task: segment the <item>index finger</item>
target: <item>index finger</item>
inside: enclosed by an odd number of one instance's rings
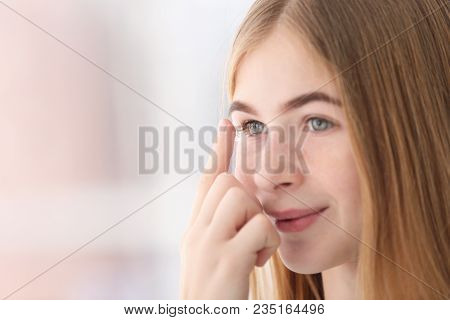
[[[193,211],[190,224],[193,225],[206,195],[211,186],[218,175],[224,172],[227,172],[230,165],[234,145],[235,131],[233,124],[228,119],[224,118],[219,122],[218,129],[217,140],[214,145],[213,152],[210,156],[208,163],[205,168],[203,175],[202,175],[197,189],[197,193],[193,208]]]

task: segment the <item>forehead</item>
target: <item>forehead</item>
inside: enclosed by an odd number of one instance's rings
[[[236,76],[236,86],[233,99],[248,103],[259,109],[264,106],[271,108],[278,106],[300,94],[314,91],[318,89],[333,96],[338,97],[335,82],[331,80],[332,76],[323,63],[311,53],[305,42],[284,28],[277,28],[260,44],[253,50],[245,55],[239,66]]]

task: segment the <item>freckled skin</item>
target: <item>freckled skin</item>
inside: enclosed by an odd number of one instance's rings
[[[247,137],[245,153],[239,143],[236,147],[237,153],[235,175],[240,182],[261,201],[264,208],[268,210],[282,210],[290,208],[315,208],[330,207],[316,222],[304,231],[296,233],[280,233],[281,239],[280,254],[285,265],[292,271],[305,274],[316,273],[355,260],[358,242],[349,233],[359,238],[361,225],[361,212],[360,189],[345,115],[342,108],[322,101],[315,101],[298,108],[287,111],[272,121],[280,112],[283,103],[301,94],[314,91],[319,88],[330,96],[341,99],[334,82],[322,86],[333,76],[309,52],[302,43],[284,29],[276,29],[267,39],[245,57],[240,65],[236,79],[236,88],[233,99],[245,102],[258,110],[258,116],[235,110],[230,117],[235,125],[252,118],[263,123],[269,128],[268,136],[256,138]],[[306,174],[300,165],[298,157],[295,162],[296,170],[287,170],[292,163],[287,160],[281,160],[281,155],[295,152],[295,144],[290,145],[277,142],[277,139],[272,139],[270,128],[285,128],[296,125],[297,130],[294,136],[298,138],[301,133],[300,129],[306,125],[306,119],[313,116],[331,120],[335,125],[327,130],[315,132],[309,131],[301,147],[302,156],[310,173]],[[255,164],[259,159],[260,167],[255,174],[244,169],[243,163]],[[281,163],[285,169],[279,172],[274,172],[269,169]],[[280,188],[280,184],[298,199],[295,199]],[[269,151],[271,157],[263,157]]]

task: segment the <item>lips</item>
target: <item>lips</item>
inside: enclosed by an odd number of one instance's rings
[[[267,214],[277,221],[286,221],[300,218],[315,214],[323,211],[328,208],[326,207],[317,207],[317,208],[295,209],[296,208],[280,211],[273,211],[267,212]]]

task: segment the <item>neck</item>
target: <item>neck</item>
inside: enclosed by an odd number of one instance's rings
[[[356,262],[350,262],[343,264],[324,271],[322,271],[322,277],[324,290],[325,300],[338,300],[357,299],[356,290]]]

